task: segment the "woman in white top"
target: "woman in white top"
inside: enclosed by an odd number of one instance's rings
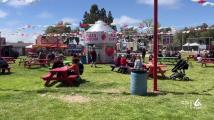
[[[134,65],[134,69],[142,69],[143,64],[141,60],[141,56],[138,55],[136,58]]]

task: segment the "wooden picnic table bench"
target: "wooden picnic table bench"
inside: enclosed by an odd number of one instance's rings
[[[201,63],[202,68],[204,64],[206,68],[207,64],[214,64],[214,58],[202,58]]]
[[[12,67],[8,67],[6,68],[0,68],[0,72],[4,70],[8,72],[6,73],[10,73],[11,71],[10,72],[11,68]]]
[[[192,60],[197,60],[196,56],[194,55],[190,55],[187,57],[187,61]]]
[[[178,62],[179,58],[177,57],[158,57],[158,61],[160,64],[167,63],[176,64]]]
[[[32,68],[30,67],[36,65],[42,66],[49,65],[48,60],[49,59],[31,59],[24,61],[24,67],[28,66],[28,68]]]
[[[2,57],[8,64],[12,64],[16,62],[14,61],[16,61],[14,57]]]
[[[167,70],[167,66],[162,64],[158,64],[157,67],[157,73],[160,73],[163,78],[167,77],[165,75],[165,74]],[[148,76],[152,76],[153,78],[153,74],[154,66],[153,64],[146,64],[147,68],[149,68]]]

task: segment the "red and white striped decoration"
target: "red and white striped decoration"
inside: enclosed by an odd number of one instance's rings
[[[193,0],[191,1],[196,2],[202,5],[203,6],[209,6],[214,7],[214,2],[211,2],[207,0]]]

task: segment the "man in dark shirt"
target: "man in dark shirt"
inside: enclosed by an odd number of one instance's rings
[[[8,64],[3,58],[0,58],[0,68],[8,68],[9,65]],[[5,73],[5,69],[2,69],[2,73],[4,74]]]
[[[142,48],[142,52],[141,50],[142,54],[143,62],[145,62],[146,50],[145,48]]]
[[[96,64],[97,54],[94,48],[93,49],[90,54],[91,56],[91,67],[93,67],[93,64],[95,68],[96,66]]]

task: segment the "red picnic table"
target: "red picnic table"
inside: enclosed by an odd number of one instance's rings
[[[16,63],[14,62],[16,61],[14,57],[1,57],[6,61],[7,61],[8,64]]]
[[[166,77],[165,74],[167,70],[166,68],[167,66],[162,64],[158,64],[157,67],[157,73],[159,73],[163,76],[161,77]],[[152,76],[153,78],[153,73],[154,65],[150,63],[145,65],[148,67],[149,67],[149,71],[148,76]]]
[[[51,81],[56,82],[62,82],[69,85],[72,85],[74,81],[76,81],[79,76],[80,75],[68,75],[68,71],[71,70],[70,67],[66,66],[59,68],[57,68],[50,70],[48,74],[42,77],[43,80],[46,81],[45,84],[45,86],[48,86],[52,83],[50,83]]]
[[[203,68],[203,66],[204,64],[206,68],[207,64],[214,64],[214,58],[202,58],[201,63]]]

